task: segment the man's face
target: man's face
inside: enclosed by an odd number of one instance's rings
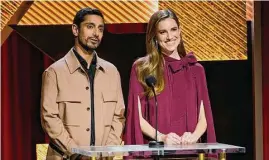
[[[97,15],[86,15],[83,22],[81,22],[80,27],[79,27],[74,24],[73,25],[72,27],[73,33],[78,39],[78,41],[77,41],[86,51],[91,50],[95,50],[99,45],[102,39],[104,30],[104,22],[102,17]]]

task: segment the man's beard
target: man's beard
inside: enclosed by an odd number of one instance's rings
[[[88,37],[86,43],[86,44],[82,44],[84,43],[79,39],[81,38],[78,38],[78,42],[82,47],[84,50],[89,51],[94,51],[99,45],[98,43],[96,47],[92,47],[88,46],[87,43],[89,39]]]

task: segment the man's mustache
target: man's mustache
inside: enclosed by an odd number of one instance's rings
[[[88,36],[87,41],[92,40],[93,40],[99,43],[100,42],[98,38],[93,37],[89,37]]]

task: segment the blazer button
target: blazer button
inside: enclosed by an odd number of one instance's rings
[[[88,107],[87,110],[88,112],[90,109],[90,107]]]
[[[87,85],[86,90],[89,90],[89,87]]]
[[[91,129],[87,128],[86,131],[89,131]]]

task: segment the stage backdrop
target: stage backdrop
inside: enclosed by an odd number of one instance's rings
[[[55,60],[61,57],[65,52],[56,53],[53,57],[47,53],[40,51],[34,43],[24,39],[19,33],[13,32],[7,40],[1,47],[1,61],[2,75],[1,80],[2,100],[1,104],[2,140],[2,152],[1,159],[35,160],[35,144],[45,142],[45,135],[40,125],[39,111],[40,103],[40,95],[41,75],[45,68]],[[216,61],[212,62],[206,61],[201,62],[206,69],[208,85],[212,106],[216,128],[218,142],[228,143],[245,146],[248,149],[246,155],[232,155],[230,159],[239,160],[253,160],[253,135],[253,106],[252,95],[251,54],[246,54],[249,60],[229,61]],[[129,74],[131,64],[136,58],[145,54],[144,39],[144,34],[125,34],[121,35],[106,33],[102,46],[99,50],[100,55],[115,64],[121,73],[125,100],[127,95],[128,88]],[[268,63],[269,65],[267,40],[268,34],[268,3],[264,3],[263,8],[262,24],[263,44],[263,74],[264,118],[264,135],[268,135],[268,99],[266,100],[268,96]],[[40,37],[50,39],[44,42],[52,48],[64,47],[60,43],[68,44],[63,48],[68,48],[72,46],[72,42],[68,41],[63,41],[66,35],[62,35],[62,38],[54,43],[55,36],[51,35],[48,37]],[[268,160],[268,137],[264,136],[264,160]],[[114,31],[124,33],[124,29],[114,26]],[[135,32],[134,27],[130,32]],[[142,32],[145,26],[141,26]],[[110,48],[104,48],[105,44]],[[129,26],[125,29],[130,31]],[[118,60],[119,56],[124,58]]]

